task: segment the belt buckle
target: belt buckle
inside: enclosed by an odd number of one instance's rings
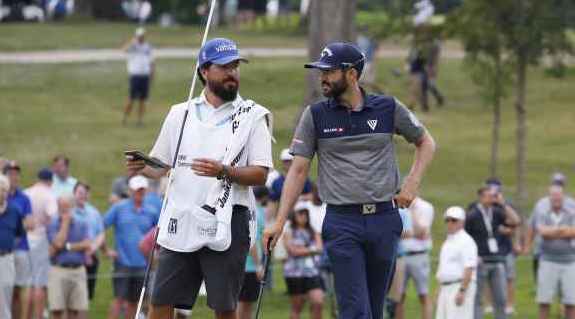
[[[368,215],[375,214],[377,209],[376,208],[376,204],[363,204],[362,207],[362,214],[364,215]]]

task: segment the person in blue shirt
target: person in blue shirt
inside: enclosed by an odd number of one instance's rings
[[[88,236],[91,242],[90,248],[86,253],[86,268],[88,276],[88,292],[89,300],[92,300],[94,296],[96,283],[96,277],[99,265],[99,260],[97,252],[103,244],[105,237],[103,219],[99,211],[92,205],[88,202],[90,191],[90,186],[79,181],[74,188],[74,196],[75,200],[74,217],[83,221],[87,224]]]
[[[7,199],[10,186],[9,180],[4,175],[0,175],[0,318],[12,318],[11,309],[15,273],[14,256],[13,252],[15,239],[25,235],[20,209],[12,203],[9,203]]]
[[[149,230],[157,224],[158,218],[154,208],[144,204],[144,198],[148,185],[147,179],[142,176],[134,176],[129,180],[130,197],[113,205],[104,216],[104,226],[108,228],[114,226],[115,251],[111,251],[107,254],[115,259],[113,285],[115,301],[112,305],[109,318],[115,318],[119,316],[118,305],[126,304],[126,318],[134,318],[140,291],[143,285],[145,268],[148,261],[139,249],[139,244]]]
[[[288,172],[294,157],[290,153],[289,149],[283,149],[280,154],[280,159],[282,163],[283,174],[277,177],[272,183],[270,188],[269,199],[269,211],[272,219],[275,219],[284,184],[286,177],[287,172]],[[300,198],[300,200],[307,201],[312,200],[312,184],[308,177],[306,178]]]
[[[12,307],[12,314],[14,318],[28,317],[28,306],[31,302],[30,296],[28,289],[31,285],[31,269],[28,240],[25,235],[16,239],[14,250],[15,266],[15,283],[13,292]],[[8,202],[18,207],[20,211],[24,226],[26,230],[30,229],[33,225],[31,215],[31,203],[29,197],[24,193],[20,187],[20,178],[21,168],[15,161],[11,161],[3,168],[3,172],[9,180],[10,184],[10,189],[8,193]]]
[[[88,232],[88,227],[85,220],[76,217],[74,213],[74,197],[70,194],[58,197],[58,216],[52,220],[47,229],[47,236],[50,244],[49,251],[51,265],[48,275],[48,305],[53,319],[65,318],[75,319],[88,310],[88,294],[86,282],[87,278],[85,263],[86,252],[90,249],[91,245]]]
[[[259,296],[259,285],[264,275],[264,271],[262,263],[263,249],[261,240],[265,226],[265,203],[268,197],[268,189],[264,186],[254,187],[253,191],[256,199],[256,218],[257,222],[256,243],[250,250],[250,252],[246,259],[244,282],[240,293],[238,309],[238,315],[239,319],[252,319],[253,305],[257,300]]]

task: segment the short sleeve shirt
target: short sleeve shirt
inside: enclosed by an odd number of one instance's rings
[[[88,226],[85,220],[79,219],[74,216],[70,225],[66,239],[66,243],[77,243],[87,239],[89,239]],[[84,264],[85,260],[84,252],[80,251],[58,251],[51,259],[53,264],[61,265],[65,264],[80,265]],[[54,218],[47,229],[47,233],[49,242],[52,243],[60,229],[61,225],[61,221],[60,218]]]
[[[426,131],[414,114],[393,97],[381,95],[364,95],[364,105],[359,111],[350,111],[333,99],[317,103],[306,108],[297,127],[291,146],[291,152],[295,155],[312,159],[317,152],[318,158],[318,187],[322,200],[327,203],[336,205],[381,202],[391,200],[400,185],[400,177],[395,155],[393,135],[401,135],[410,143],[418,143]]]
[[[464,270],[467,268],[476,268],[478,263],[478,249],[473,239],[463,230],[451,235],[448,235],[446,240],[442,245],[439,257],[439,263],[436,277],[441,282],[445,283],[463,279]]]
[[[279,201],[281,197],[281,194],[283,190],[283,186],[285,182],[285,177],[284,175],[280,175],[279,177],[274,180],[271,186],[269,197],[271,201]],[[311,182],[308,177],[305,181],[304,186],[302,192],[302,194],[308,194],[312,192],[312,186]]]
[[[127,66],[129,75],[145,76],[149,76],[151,72],[151,67],[153,60],[152,50],[152,46],[147,42],[141,43],[136,42],[136,43],[131,44],[127,51]]]

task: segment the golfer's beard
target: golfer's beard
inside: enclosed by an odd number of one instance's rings
[[[208,81],[207,80],[207,84],[211,92],[212,92],[221,99],[226,102],[233,101],[236,99],[238,92],[239,86],[239,82],[236,81],[236,86],[230,88],[226,87],[225,83],[229,81],[229,80],[222,82]]]
[[[348,86],[344,78],[341,79],[335,82],[323,82],[329,84],[329,90],[323,93],[324,96],[329,98],[333,98],[337,99],[347,90]]]

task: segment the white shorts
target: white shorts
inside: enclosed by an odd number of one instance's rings
[[[38,241],[29,241],[30,246],[31,266],[31,286],[36,287],[47,287],[48,279],[48,272],[50,268],[49,244],[47,239],[43,239]]]
[[[25,250],[17,250],[15,253],[15,286],[20,287],[27,287],[31,286],[32,282],[31,261],[31,255],[29,251]]]
[[[539,268],[537,278],[538,278],[537,289],[537,302],[541,304],[549,304],[553,303],[554,296],[561,290],[561,303],[567,305],[575,305],[575,277],[575,262],[569,263],[562,263],[552,262],[544,260],[540,260]]]

